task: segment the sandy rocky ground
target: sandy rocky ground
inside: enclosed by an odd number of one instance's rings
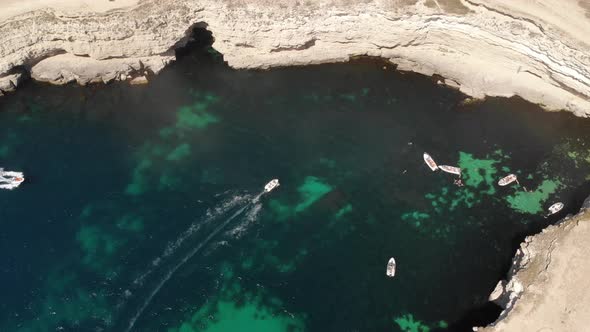
[[[397,69],[444,77],[439,83],[454,87],[473,97],[518,95],[549,110],[566,110],[583,117],[590,116],[590,0],[218,0],[0,0],[0,95],[13,91],[26,78],[57,84],[76,82],[82,85],[122,80],[143,84],[175,59],[174,50],[190,40],[193,27],[207,28],[215,38],[214,47],[233,68],[265,69],[273,67],[347,61],[358,56],[382,57],[397,65]],[[590,249],[590,211],[582,213],[527,239],[517,253],[508,281],[501,281],[491,297],[506,308],[499,321],[479,331],[585,331],[590,324],[589,278],[590,264],[584,258]]]
[[[475,329],[479,332],[518,332],[522,331],[541,332],[564,332],[589,331],[590,321],[590,254],[590,199],[587,199],[580,213],[575,216],[567,217],[558,224],[548,227],[539,234],[527,237],[517,252],[507,281],[500,281],[490,298],[505,308],[498,321],[490,327]]]

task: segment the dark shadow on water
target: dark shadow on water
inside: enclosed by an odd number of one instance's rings
[[[491,302],[489,302],[474,308],[467,312],[465,316],[461,319],[455,323],[451,324],[446,331],[461,332],[469,332],[473,331],[472,327],[489,325],[489,324],[494,322],[499,316],[502,310],[502,308]]]

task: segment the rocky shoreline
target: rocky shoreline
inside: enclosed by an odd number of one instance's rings
[[[489,299],[505,309],[495,323],[485,328],[474,328],[480,332],[523,331],[586,331],[590,323],[590,300],[589,295],[590,281],[587,277],[590,272],[590,263],[587,258],[590,253],[589,239],[590,235],[590,199],[587,199],[580,212],[574,216],[568,216],[557,224],[548,227],[538,234],[526,238],[517,251],[507,279],[499,282]]]
[[[590,28],[586,10],[575,1],[544,0],[537,2],[497,0],[490,1],[470,0],[299,1],[187,0],[127,0],[118,7],[111,5],[107,11],[91,11],[67,7],[42,7],[33,4],[28,12],[0,15],[0,91],[13,91],[28,74],[34,79],[55,84],[108,82],[127,78],[141,70],[157,73],[175,59],[174,50],[187,42],[194,27],[208,28],[215,38],[214,48],[220,52],[231,67],[264,69],[273,67],[347,61],[354,56],[375,56],[389,60],[401,70],[444,77],[444,82],[475,98],[518,95],[549,110],[568,110],[579,116],[588,116],[590,112]]]
[[[0,13],[0,96],[14,90],[27,78],[54,84],[75,82],[79,84],[106,83],[117,80],[128,80],[132,83],[146,83],[145,76],[159,73],[166,65],[175,60],[175,50],[190,41],[194,27],[210,30],[215,38],[213,47],[223,55],[229,66],[238,69],[266,69],[271,67],[340,62],[359,56],[381,57],[396,65],[397,69],[444,77],[441,82],[454,87],[474,98],[518,95],[549,110],[566,110],[583,117],[590,116],[590,13],[575,0],[510,1],[506,0],[401,0],[368,1],[222,0],[125,0],[103,8],[67,6],[48,6],[28,1],[29,9]],[[491,298],[507,308],[496,323],[478,331],[582,331],[589,322],[590,299],[584,291],[590,284],[584,277],[590,268],[583,258],[590,250],[588,221],[590,213],[585,211],[526,239],[515,257],[509,280],[500,282]],[[0,7],[12,1],[0,0]]]

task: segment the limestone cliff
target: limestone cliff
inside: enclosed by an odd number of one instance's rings
[[[548,227],[539,234],[527,237],[515,256],[508,280],[499,282],[490,298],[505,308],[498,321],[489,327],[476,329],[481,332],[543,331],[586,331],[590,325],[590,300],[588,290],[590,286],[590,262],[588,258],[590,254],[590,210],[586,210],[590,205],[585,203],[584,210],[576,216],[564,219],[560,224]]]
[[[132,72],[157,72],[174,59],[174,48],[185,43],[195,25],[207,27],[215,37],[214,47],[223,54],[229,65],[236,68],[264,68],[341,61],[347,61],[350,57],[365,55],[383,57],[398,65],[399,69],[419,72],[427,75],[438,74],[445,78],[445,82],[474,97],[519,95],[552,110],[566,109],[584,117],[590,114],[590,27],[585,2],[574,0],[541,0],[533,2],[522,0],[325,0],[127,0],[119,7],[112,5],[106,10],[77,10],[74,5],[42,7],[58,0],[32,1],[23,3],[31,8],[0,14],[0,90],[12,90],[22,77],[17,68],[24,68],[35,79],[58,84],[74,81],[84,84],[92,82],[107,82]],[[0,5],[11,3],[15,0],[0,0]]]

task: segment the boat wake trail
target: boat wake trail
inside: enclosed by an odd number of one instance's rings
[[[145,272],[134,280],[133,283],[134,288],[141,287],[144,283],[145,279],[151,275],[154,271],[164,260],[173,255],[174,255],[187,239],[198,232],[200,228],[206,225],[225,214],[232,209],[242,204],[248,203],[253,200],[250,195],[235,195],[214,208],[206,209],[205,218],[194,222],[174,241],[169,242],[162,254],[152,260],[151,267]]]
[[[142,285],[145,279],[159,263],[161,259],[169,256],[179,248],[183,242],[193,234],[197,232],[204,224],[238,206],[242,203],[243,205],[229,217],[220,224],[195,247],[180,259],[177,263],[173,265],[154,287],[147,297],[135,312],[124,331],[127,332],[131,331],[137,321],[151,302],[161,289],[184,264],[192,258],[230,223],[250,207],[255,206],[247,215],[250,222],[257,215],[260,208],[259,199],[264,193],[264,191],[253,198],[250,196],[243,196],[239,199],[233,201],[233,203],[214,210],[206,216],[205,221],[198,224],[192,224],[176,241],[169,245],[161,256],[155,259],[152,263],[154,267],[135,280],[133,284]]]

